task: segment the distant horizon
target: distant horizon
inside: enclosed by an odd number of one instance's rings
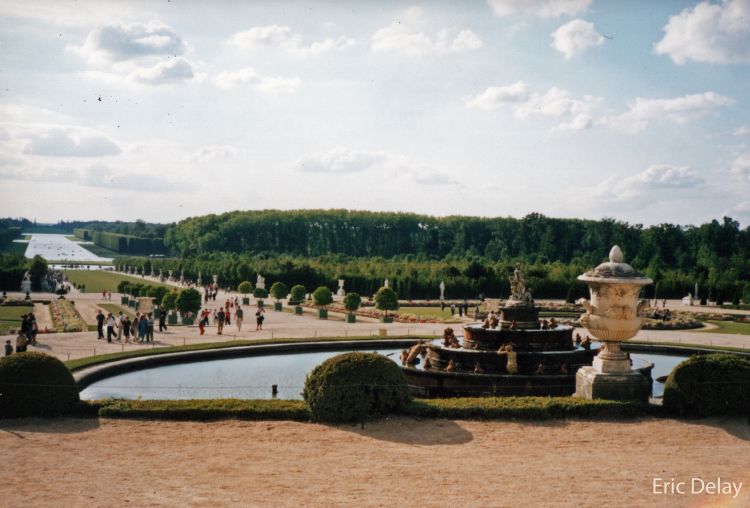
[[[612,217],[588,218],[590,217],[558,216],[549,215],[538,212],[531,212],[522,216],[504,215],[484,215],[450,214],[443,215],[426,213],[421,213],[402,210],[393,211],[385,210],[352,209],[340,208],[297,208],[293,209],[273,208],[265,208],[263,209],[240,209],[209,213],[198,215],[189,215],[173,221],[159,222],[145,219],[141,217],[134,219],[115,219],[111,220],[95,219],[61,218],[55,222],[43,221],[26,217],[0,217],[0,219],[25,220],[35,222],[37,226],[57,226],[64,222],[94,223],[98,222],[113,223],[134,223],[138,221],[155,225],[164,225],[175,224],[187,219],[209,215],[220,215],[228,213],[243,212],[281,211],[286,212],[334,211],[339,210],[350,212],[383,213],[399,213],[438,218],[456,217],[490,219],[507,218],[520,220],[529,215],[538,214],[550,219],[571,220],[582,220],[597,221],[612,220],[617,222],[626,223],[631,226],[640,225],[646,228],[662,224],[669,224],[681,227],[696,227],[714,221],[722,222],[725,217],[738,222],[741,230],[750,228],[750,224],[743,224],[738,218],[725,215],[715,217],[699,223],[683,223],[663,221],[652,223],[633,222]]]

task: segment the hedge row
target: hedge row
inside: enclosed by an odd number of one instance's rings
[[[92,238],[91,234],[92,230],[83,228],[74,228],[73,232],[75,237],[81,240],[86,241],[90,241],[93,239]]]
[[[567,418],[600,419],[630,418],[652,413],[655,409],[628,402],[577,399],[572,397],[499,397],[487,398],[417,399],[406,406],[399,414],[403,416],[460,419],[500,419],[543,420]],[[157,420],[183,420],[202,421],[224,419],[312,421],[312,417],[305,402],[300,400],[255,400],[219,399],[215,400],[115,400],[88,402],[89,412],[98,409],[98,416],[114,418],[145,418]]]
[[[91,239],[95,244],[120,253],[127,254],[161,254],[165,253],[165,246],[162,238],[148,238],[101,231],[91,231]]]

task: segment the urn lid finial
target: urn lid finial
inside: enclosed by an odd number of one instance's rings
[[[618,245],[614,245],[610,251],[609,255],[609,259],[611,263],[622,263],[623,261],[623,254],[621,250]]]
[[[614,245],[609,253],[609,261],[601,264],[594,269],[587,272],[583,275],[579,277],[579,280],[586,281],[590,281],[606,279],[613,280],[625,280],[645,285],[653,282],[641,273],[637,271],[631,266],[623,261],[624,257],[623,253],[619,246]]]

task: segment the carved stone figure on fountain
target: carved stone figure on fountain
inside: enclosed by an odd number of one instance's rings
[[[530,302],[531,298],[530,292],[527,289],[525,276],[521,270],[519,265],[516,265],[513,275],[509,279],[511,290],[511,294],[507,305],[511,305],[518,302],[525,303]]]

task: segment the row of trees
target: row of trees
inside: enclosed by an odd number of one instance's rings
[[[15,254],[0,253],[0,289],[7,291],[16,291],[20,290],[24,274],[28,271],[31,278],[31,286],[32,290],[37,291],[41,290],[42,283],[48,272],[48,264],[41,256],[37,255],[32,259],[28,259],[21,255]]]

